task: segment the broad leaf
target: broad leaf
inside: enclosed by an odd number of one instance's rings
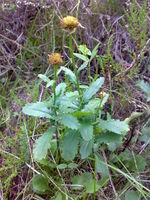
[[[56,105],[60,106],[59,107],[60,112],[64,111],[62,112],[65,113],[69,113],[68,110],[68,108],[71,108],[71,113],[72,111],[73,113],[74,109],[78,109],[78,107],[71,98],[70,98],[66,96],[61,96],[59,97],[58,97],[56,101]]]
[[[84,92],[83,96],[83,100],[86,102],[92,98],[94,94],[95,95],[97,93],[103,84],[104,83],[104,79],[105,78],[101,77],[99,78],[91,84],[89,88]]]
[[[74,53],[74,57],[75,56],[80,59],[86,62],[90,61],[89,60],[88,57],[87,57],[83,55],[78,53]]]
[[[76,77],[74,73],[68,68],[64,67],[61,67],[59,71],[58,70],[58,74],[62,71],[64,71],[66,75],[67,77],[68,75],[68,79],[69,78],[71,82],[76,84]]]
[[[78,73],[81,73],[79,72],[83,70],[87,67],[88,63],[88,62],[84,62],[78,69]]]
[[[93,137],[93,125],[89,122],[91,121],[80,121],[80,126],[79,130],[82,137],[85,141],[90,141]]]
[[[109,173],[108,168],[106,163],[105,165],[105,162],[102,156],[98,154],[98,155],[95,156],[96,160],[96,172],[101,174],[102,178],[104,178],[109,177]]]
[[[71,92],[66,92],[66,96],[72,101],[75,101],[79,96],[79,95],[78,91],[75,91]]]
[[[129,161],[128,165],[129,163],[129,169],[134,172],[136,172],[138,169],[138,172],[144,172],[145,168],[147,164],[146,158],[142,157],[144,156],[139,155],[135,155],[135,157],[131,157],[133,158]]]
[[[37,117],[43,117],[51,119],[52,117],[50,114],[50,112],[48,108],[48,103],[40,102],[36,102],[38,103],[29,103],[24,106],[22,112],[27,115]]]
[[[72,182],[75,186],[72,187],[73,190],[80,190],[84,188],[84,181],[82,176],[81,175],[77,175],[72,178]]]
[[[51,81],[50,80],[46,75],[40,74],[37,76],[43,81],[47,83]]]
[[[46,87],[48,87],[53,86],[54,82],[54,80],[50,80],[46,75],[40,74],[37,76],[43,81],[47,83]]]
[[[88,112],[95,113],[96,109],[100,109],[101,102],[100,99],[93,99],[89,101],[88,104],[85,105],[82,111],[84,112]]]
[[[137,86],[145,92],[147,96],[147,102],[149,102],[150,100],[150,84],[145,82],[143,81],[145,80],[141,80],[137,82]]]
[[[150,140],[150,127],[144,127],[142,130],[142,134],[140,138],[140,141],[147,142],[149,141],[150,144],[149,138]]]
[[[48,180],[44,177],[40,175],[35,175],[37,176],[34,176],[32,180],[32,184],[34,192],[38,193],[39,194],[46,194],[50,191],[48,183]]]
[[[50,127],[44,134],[35,141],[33,152],[34,159],[37,161],[39,161],[45,158],[46,158],[47,152],[50,147],[50,144],[53,133],[54,135],[55,129],[56,128]]]
[[[58,169],[63,169],[67,168],[67,164],[60,164],[58,165],[57,166]]]
[[[99,124],[102,129],[103,130],[107,130],[114,133],[122,135],[120,134],[125,134],[128,130],[129,132],[129,126],[123,121],[111,119],[105,121],[105,120],[100,119]]]
[[[64,94],[65,90],[66,90],[66,86],[68,86],[64,83],[61,83],[57,85],[55,90],[56,92],[57,97],[58,96]]]
[[[69,163],[68,166],[68,168],[73,169],[77,168],[79,166],[75,163]]]
[[[91,55],[91,51],[89,50],[85,44],[81,45],[79,45],[78,48],[79,51],[81,51],[81,53],[85,55],[89,55],[90,56]]]
[[[114,143],[121,143],[122,137],[121,135],[113,133],[114,132],[110,132],[106,131],[108,132],[103,132],[97,135],[96,138],[96,142],[99,142],[97,143],[102,144],[103,143],[108,144],[113,142]]]
[[[80,150],[81,158],[84,159],[88,157],[92,152],[93,144],[93,140],[87,141],[81,140],[80,145]]]
[[[85,117],[91,115],[91,112],[78,111],[78,110],[74,112],[73,115],[74,116],[76,116],[78,118]]]
[[[128,190],[130,191],[127,191],[125,196],[125,200],[138,200],[139,199],[139,195],[138,192],[137,192],[133,190]]]
[[[78,186],[74,186],[73,189],[75,190],[79,190],[83,189],[84,186],[86,190],[86,193],[94,193],[94,184],[95,182],[91,173],[87,172],[84,173],[80,175],[74,176],[72,179],[72,183]],[[101,186],[97,183],[96,184],[96,191],[98,191]]]
[[[67,127],[71,129],[73,129],[77,130],[79,127],[79,123],[76,117],[75,117],[70,114],[63,114],[60,116],[60,120],[59,120],[61,124],[62,124]]]
[[[78,132],[77,131],[69,130],[66,134],[63,139],[62,146],[62,155],[63,157],[66,161],[73,160],[76,155],[78,151],[78,145],[80,140],[80,136]]]
[[[62,193],[58,192],[57,192],[53,198],[50,199],[54,200],[64,200]]]

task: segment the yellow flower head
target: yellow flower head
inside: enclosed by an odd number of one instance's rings
[[[66,16],[68,17],[64,17],[61,21],[61,22],[63,29],[69,32],[73,32],[80,24],[78,21],[78,19],[72,16]]]
[[[99,96],[103,98],[107,95],[106,93],[102,91],[102,92],[99,93]]]
[[[51,53],[49,56],[49,61],[50,65],[53,65],[51,66],[55,65],[62,64],[63,61],[62,58],[61,54],[57,53]]]

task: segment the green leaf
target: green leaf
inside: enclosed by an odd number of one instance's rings
[[[96,136],[96,142],[98,142],[100,144],[105,143],[106,144],[114,142],[115,143],[120,143],[122,139],[122,136],[114,133],[113,132],[109,132],[107,131],[108,132],[103,132]]]
[[[79,123],[76,117],[75,117],[70,114],[62,114],[60,117],[60,123],[67,127],[71,129],[77,130],[79,127]]]
[[[139,196],[138,192],[137,192],[133,190],[129,190],[131,191],[127,191],[125,196],[125,200],[139,200]]]
[[[34,192],[38,193],[39,194],[46,194],[50,191],[48,181],[46,178],[40,175],[35,175],[37,176],[34,176],[32,180],[32,184]]]
[[[78,145],[80,140],[80,136],[78,132],[73,130],[68,130],[68,131],[64,137],[63,139],[62,146],[62,155],[63,157],[66,161],[73,160],[76,155],[78,151]]]
[[[74,53],[74,57],[75,56],[80,59],[86,62],[90,61],[89,60],[88,57],[87,57],[83,55],[78,53]]]
[[[66,90],[66,86],[68,86],[64,83],[61,83],[57,85],[55,89],[56,95],[59,96],[63,94],[64,94],[65,90]]]
[[[53,86],[54,82],[54,80],[50,80],[46,75],[40,74],[37,76],[43,81],[47,83],[46,87],[49,88],[47,87]]]
[[[36,102],[38,103],[32,103],[26,104],[23,108],[22,112],[27,115],[37,117],[44,117],[50,119],[53,117],[50,115],[50,112],[48,108],[48,103],[40,102]]]
[[[138,172],[144,172],[145,169],[147,164],[146,160],[147,159],[140,155],[135,155],[135,158],[131,157],[133,158],[129,161],[129,169],[132,171],[136,172],[138,169]]]
[[[87,66],[88,64],[88,62],[84,62],[78,69],[77,72],[80,73],[80,71],[84,70]]]
[[[84,159],[88,157],[92,152],[93,144],[93,140],[87,141],[81,140],[80,145],[80,150],[81,158]]]
[[[57,106],[59,106],[59,111],[61,114],[63,110],[63,114],[62,115],[67,113],[71,113],[75,111],[74,110],[78,109],[78,105],[77,107],[76,102],[74,104],[74,101],[70,98],[65,95],[66,96],[61,96],[57,98],[56,103]]]
[[[81,53],[85,55],[89,55],[90,56],[91,55],[91,51],[89,50],[85,44],[81,45],[80,46],[79,44],[78,49]]]
[[[73,115],[74,116],[78,118],[85,117],[86,117],[92,114],[91,113],[91,112],[78,111],[78,110],[74,112]]]
[[[124,134],[129,131],[129,126],[123,121],[111,119],[105,121],[105,120],[100,119],[99,123],[101,128],[103,129],[101,130],[107,130],[114,133],[122,135],[120,134]]]
[[[45,158],[46,158],[47,152],[51,145],[50,144],[52,136],[55,131],[55,128],[54,127],[50,127],[44,134],[35,141],[33,152],[34,159],[37,161],[39,161]]]
[[[83,189],[84,185],[84,181],[82,176],[81,175],[77,175],[72,178],[72,183],[77,186],[73,186],[72,189],[75,190],[79,190]]]
[[[91,84],[89,88],[83,93],[83,100],[86,102],[92,98],[94,94],[95,95],[97,93],[103,84],[104,83],[104,79],[105,78],[101,77],[99,78]]]
[[[102,164],[104,163],[105,163],[105,162],[102,156],[98,154],[99,155],[95,155],[96,161],[96,172],[101,174],[102,178],[104,178],[109,177],[109,173],[108,168],[106,164]]]
[[[82,111],[85,112],[95,113],[96,109],[99,109],[100,107],[100,102],[101,104],[100,99],[93,99],[89,101],[88,104],[85,105]]]
[[[142,130],[142,134],[140,138],[140,141],[144,142],[148,142],[150,138],[150,127],[144,127]]]
[[[58,70],[58,74],[62,71],[64,71],[66,75],[70,80],[72,83],[76,84],[76,76],[75,75],[70,69],[65,67],[61,67],[59,71]]]
[[[78,186],[74,186],[73,189],[75,190],[79,190],[83,189],[84,186],[86,189],[86,193],[94,193],[94,182],[95,184],[93,177],[91,173],[87,172],[84,173],[80,175],[77,175],[72,178],[72,183]],[[101,186],[97,183],[96,184],[96,191],[98,191]]]
[[[86,193],[92,193],[90,194],[94,193],[94,186],[95,182],[94,179],[92,179],[88,180],[85,184],[86,189]],[[96,190],[95,191],[97,192],[101,186],[100,184],[96,183],[96,189],[95,187]]]
[[[143,81],[145,80],[141,80],[137,82],[137,86],[145,92],[147,96],[147,102],[149,102],[150,100],[150,84],[145,82]]]
[[[82,137],[85,141],[90,141],[93,137],[93,125],[89,122],[91,121],[80,121],[80,126],[79,130]]]
[[[63,169],[67,168],[67,164],[60,164],[58,165],[57,166],[58,169]]]
[[[90,60],[91,60],[96,56],[98,49],[98,48],[100,44],[101,43],[98,43],[93,50],[91,56]]]
[[[56,196],[51,199],[53,200],[63,200],[63,197],[61,193],[59,192],[58,192],[54,195]]]
[[[109,97],[109,94],[104,94],[106,95],[102,98],[101,102],[100,107],[103,108]]]
[[[79,96],[79,95],[78,91],[75,91],[71,92],[66,92],[66,96],[72,101],[75,101]]]
[[[68,166],[68,168],[73,169],[77,168],[79,166],[75,163],[69,163]]]

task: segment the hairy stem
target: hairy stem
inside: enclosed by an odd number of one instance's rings
[[[73,53],[72,37],[72,36],[73,35],[69,34],[69,43],[70,51],[72,62],[72,63],[74,70],[76,78],[77,86],[78,91],[80,100],[80,106],[82,101],[81,95],[79,83],[79,79],[77,69],[75,63],[75,61]]]
[[[57,115],[56,106],[56,89],[55,91],[56,86],[57,72],[57,67],[55,64],[54,69],[54,83],[53,87],[54,101],[54,109],[55,117]],[[57,152],[56,159],[57,157],[56,161],[59,162],[60,156],[61,155],[60,152],[59,138],[57,126],[57,121],[55,121],[56,130],[56,134],[57,148]]]

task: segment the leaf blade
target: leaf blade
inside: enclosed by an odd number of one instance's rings
[[[94,94],[95,95],[97,93],[103,84],[104,83],[104,79],[105,78],[101,77],[99,78],[91,84],[89,88],[83,93],[83,98],[84,102],[86,102],[92,98]]]
[[[37,139],[34,145],[33,152],[33,156],[36,161],[40,161],[45,158],[46,158],[47,152],[51,145],[50,144],[51,139],[54,132],[55,132],[55,128],[54,127],[50,127],[42,136]]]
[[[50,112],[48,108],[48,104],[45,102],[46,103],[42,102],[38,102],[36,103],[29,103],[24,106],[22,110],[23,113],[30,116],[39,117],[44,117],[50,119],[53,117],[50,115]]]
[[[73,160],[76,154],[77,154],[79,141],[80,141],[80,136],[78,132],[74,130],[68,130],[68,131],[65,136],[63,140],[61,148],[62,148],[62,156],[64,159],[64,160],[68,161]]]

